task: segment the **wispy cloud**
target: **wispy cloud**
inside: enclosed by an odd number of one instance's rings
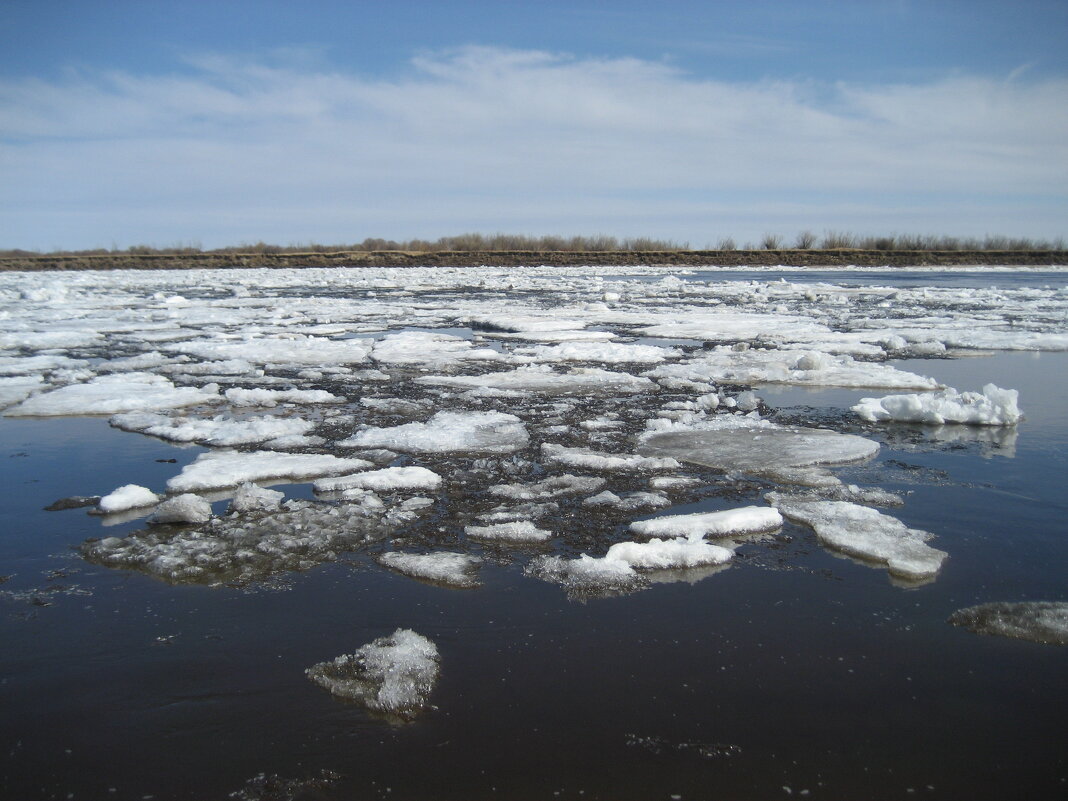
[[[591,59],[546,52],[469,47],[417,56],[406,73],[386,79],[331,71],[314,59],[261,61],[224,55],[198,56],[185,72],[163,75],[76,71],[62,81],[25,80],[0,82],[0,246],[90,245],[101,242],[262,239],[354,238],[369,235],[434,235],[462,229],[541,231],[562,220],[581,221],[582,230],[701,238],[672,224],[689,208],[710,211],[742,202],[753,227],[771,227],[782,204],[809,195],[816,225],[838,226],[834,214],[862,196],[876,206],[868,226],[885,230],[938,198],[948,233],[969,233],[966,216],[976,204],[1004,206],[1004,231],[1056,236],[1064,231],[1033,230],[1037,203],[1051,220],[1063,216],[1068,178],[1068,81],[998,81],[956,74],[925,84],[819,86],[804,82],[733,83],[697,78],[663,63],[629,59]],[[628,230],[617,230],[625,206]],[[951,210],[959,209],[960,225],[952,225]]]

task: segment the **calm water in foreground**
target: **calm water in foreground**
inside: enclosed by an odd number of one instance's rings
[[[773,540],[744,545],[731,567],[695,583],[665,583],[629,596],[571,601],[557,585],[523,578],[516,564],[485,564],[479,590],[448,590],[381,570],[366,553],[290,577],[285,588],[251,591],[165,584],[150,577],[86,564],[74,549],[87,538],[102,536],[100,521],[79,509],[47,513],[43,507],[64,496],[105,493],[130,480],[159,487],[201,451],[111,429],[105,419],[0,420],[0,468],[6,492],[0,515],[0,569],[9,597],[0,601],[0,695],[4,712],[0,793],[6,799],[224,799],[262,772],[297,780],[330,770],[342,776],[329,787],[255,798],[388,799],[898,799],[1051,799],[1068,797],[1068,648],[973,634],[945,623],[955,609],[985,601],[1066,600],[1068,555],[1068,354],[1011,353],[964,359],[897,363],[964,390],[990,382],[1018,389],[1027,419],[1013,436],[954,438],[961,432],[901,426],[878,429],[884,448],[872,463],[835,471],[845,480],[907,493],[905,507],[890,511],[909,525],[937,534],[932,544],[951,554],[936,582],[912,589],[894,585],[884,570],[833,555],[819,546],[810,530],[790,524]],[[431,711],[409,725],[395,726],[330,696],[305,678],[304,669],[400,628],[412,628],[437,642],[443,664]],[[792,417],[855,426],[846,409],[869,391],[757,388],[769,405]],[[761,503],[762,484],[746,483],[735,493],[673,512]],[[133,521],[105,531],[120,536],[143,525]]]

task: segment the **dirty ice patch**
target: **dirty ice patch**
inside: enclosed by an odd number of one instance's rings
[[[301,481],[365,469],[374,466],[370,462],[359,459],[347,459],[326,455],[302,454],[286,454],[267,451],[242,452],[230,451],[204,453],[167,482],[167,490],[174,493],[203,491],[235,487],[243,483],[263,480],[286,479]]]
[[[964,627],[976,633],[1022,639],[1042,643],[1068,645],[1068,602],[993,602],[961,609],[953,613],[948,620],[951,624]]]
[[[952,388],[929,394],[892,395],[879,398],[864,398],[851,409],[861,418],[870,422],[907,422],[933,425],[960,424],[987,426],[1012,426],[1021,420],[1022,414],[1018,406],[1018,391],[1010,389],[1002,389],[990,383],[983,387],[982,392],[959,392]]]
[[[516,349],[515,354],[539,362],[557,363],[562,362],[596,362],[609,364],[626,363],[659,363],[682,354],[678,349],[647,345],[606,342],[569,342],[551,346],[545,345]]]
[[[154,510],[148,522],[155,524],[186,524],[196,524],[208,522],[212,515],[212,508],[208,501],[193,493],[186,493],[162,501]]]
[[[127,431],[141,433],[170,441],[184,443],[195,443],[218,447],[231,447],[239,445],[261,443],[282,438],[304,435],[316,426],[313,422],[296,418],[287,418],[272,416],[261,416],[235,420],[225,414],[209,418],[173,417],[151,412],[131,412],[113,416],[108,423],[114,427]]]
[[[510,357],[489,347],[474,347],[470,341],[454,335],[429,332],[408,331],[389,335],[374,344],[371,357],[375,361],[383,364],[404,366],[409,365],[438,366],[463,361],[506,361]]]
[[[857,361],[848,355],[834,355],[820,351],[735,349],[728,346],[722,346],[680,364],[664,365],[642,374],[650,378],[739,383],[744,384],[779,384],[857,388],[937,389],[943,386],[932,378],[901,370],[886,364]]]
[[[315,492],[320,493],[338,492],[353,489],[359,489],[380,492],[390,492],[402,490],[433,490],[439,488],[442,482],[441,476],[426,468],[419,466],[391,467],[343,476],[316,480],[313,485]]]
[[[911,581],[925,581],[934,579],[948,554],[925,544],[934,535],[921,530],[908,528],[901,521],[871,508],[843,501],[799,501],[780,496],[775,503],[784,516],[812,527],[820,542],[847,555],[884,564],[892,575]]]
[[[165,378],[149,373],[127,373],[95,377],[87,383],[73,384],[29,398],[4,413],[11,416],[103,415],[142,410],[154,410],[185,407],[221,401],[216,384],[209,384],[202,388],[178,387]]]
[[[541,449],[542,458],[548,464],[599,471],[650,471],[675,470],[681,467],[680,463],[672,457],[660,458],[635,455],[621,455],[597,452],[586,448],[569,447],[545,442]]]
[[[488,489],[489,494],[518,501],[541,501],[562,496],[595,492],[605,485],[606,480],[598,477],[564,474],[559,476],[553,476],[542,481],[530,484],[517,483],[494,485]]]
[[[355,339],[337,340],[315,337],[300,337],[272,338],[260,337],[241,340],[198,340],[176,343],[165,346],[165,350],[192,355],[206,360],[221,361],[240,359],[257,364],[302,365],[340,365],[361,363],[367,359],[371,345],[370,340]]]
[[[355,651],[315,665],[305,671],[309,679],[338,697],[359,703],[371,710],[388,714],[404,720],[413,718],[427,706],[439,674],[440,657],[436,645],[429,639],[409,629],[398,628],[391,636],[378,638]]]
[[[135,532],[123,538],[112,537],[88,541],[81,546],[81,552],[88,561],[113,568],[138,570],[171,583],[226,584],[244,586],[270,579],[284,572],[306,570],[324,562],[336,560],[340,553],[357,549],[384,536],[390,530],[387,524],[357,504],[332,505],[291,502],[285,511],[251,517],[240,515],[213,517],[205,524],[181,530],[158,526]]]
[[[280,390],[232,388],[227,390],[224,394],[226,398],[233,406],[244,407],[251,407],[272,408],[281,403],[304,404],[334,404],[343,402],[347,399],[323,390],[302,390],[296,389]]]
[[[412,577],[460,588],[469,588],[479,586],[477,571],[482,561],[479,557],[458,553],[440,551],[420,554],[396,552],[387,552],[380,555],[378,559],[379,563],[399,573]]]
[[[735,535],[760,533],[774,531],[782,526],[784,520],[778,510],[770,507],[751,506],[714,512],[664,516],[630,524],[629,529],[637,535],[652,537],[678,537],[695,540],[707,537],[719,538]]]
[[[668,457],[725,471],[759,474],[787,482],[809,484],[840,483],[818,468],[866,460],[875,455],[879,448],[878,443],[860,436],[838,433],[830,430],[797,426],[784,426],[748,416],[719,416],[692,426],[680,426],[644,435],[638,452],[651,457]]]
[[[434,453],[453,452],[510,453],[525,447],[530,438],[522,421],[516,416],[498,412],[459,412],[441,411],[424,423],[415,422],[393,427],[367,429],[337,443],[345,447],[368,448],[386,448],[400,452]]]
[[[578,368],[565,372],[556,372],[548,365],[535,365],[514,370],[471,376],[427,376],[416,379],[418,383],[433,385],[464,388],[483,388],[555,394],[621,393],[630,394],[657,390],[656,384],[647,378],[596,368]]]

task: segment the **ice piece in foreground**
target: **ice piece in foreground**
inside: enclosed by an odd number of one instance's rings
[[[830,430],[797,426],[783,426],[755,418],[732,416],[723,416],[692,427],[686,426],[648,434],[643,439],[639,452],[648,456],[669,457],[726,471],[735,471],[765,475],[785,482],[815,484],[826,483],[825,475],[815,467],[845,464],[870,458],[878,452],[878,443],[856,435],[842,434]]]
[[[951,624],[964,627],[976,633],[1002,636],[1028,640],[1041,643],[1068,645],[1068,602],[995,602],[964,608],[953,613],[948,619]]]
[[[693,540],[707,536],[716,537],[772,531],[781,527],[784,522],[779,511],[771,507],[750,506],[714,512],[664,516],[631,523],[629,529],[638,535],[654,537],[684,537]]]
[[[397,629],[391,636],[379,638],[357,649],[355,653],[338,656],[334,660],[317,664],[304,671],[310,679],[336,696],[360,703],[372,710],[389,713],[404,719],[411,719],[426,707],[439,673],[440,658],[436,645],[429,639],[409,629]]]
[[[948,554],[925,544],[933,535],[921,530],[908,528],[900,521],[871,508],[843,501],[825,501],[793,500],[781,497],[776,500],[779,510],[787,517],[812,527],[821,543],[849,555],[886,564],[890,574],[912,581],[922,581],[934,578]]]
[[[525,447],[530,438],[522,421],[516,416],[498,412],[462,412],[440,411],[424,423],[415,422],[393,427],[367,429],[337,443],[346,447],[388,448],[396,451],[437,453],[455,451],[487,453],[510,453]]]
[[[1000,388],[992,383],[987,383],[980,392],[959,392],[951,387],[937,393],[892,395],[879,398],[864,398],[851,409],[863,419],[872,422],[910,422],[937,425],[951,423],[987,426],[1013,426],[1023,417],[1018,406],[1018,390]]]
[[[129,373],[97,377],[86,383],[69,385],[31,397],[4,413],[9,416],[103,415],[142,410],[153,410],[184,407],[208,403],[218,403],[221,399],[215,385],[208,385],[201,389],[189,387],[176,387],[167,379],[149,373]]]
[[[145,487],[133,484],[127,484],[117,489],[100,499],[98,506],[99,510],[106,514],[113,514],[139,508],[157,505],[160,499],[158,495]]]
[[[156,507],[149,522],[155,524],[178,523],[205,523],[211,518],[212,510],[210,503],[199,496],[191,493],[186,493],[165,500]]]
[[[391,552],[384,553],[378,558],[379,563],[405,575],[457,587],[466,588],[480,586],[476,572],[482,560],[477,557],[460,553],[440,551],[422,554]]]
[[[168,481],[167,487],[170,492],[193,492],[234,487],[245,482],[286,478],[298,481],[366,469],[373,466],[370,462],[359,459],[344,459],[328,455],[300,454],[283,454],[267,451],[242,452],[228,451],[219,451],[202,454],[192,463],[183,468],[182,472]]]

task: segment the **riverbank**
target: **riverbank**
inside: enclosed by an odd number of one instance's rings
[[[783,249],[775,250],[574,251],[354,251],[330,252],[142,254],[122,253],[91,255],[32,255],[0,258],[0,271],[154,270],[248,268],[463,266],[482,265],[517,266],[544,265],[664,265],[697,266],[767,266],[784,265],[814,267],[874,266],[900,267],[974,265],[1051,266],[1068,265],[1068,253],[1059,250],[1021,251],[962,250],[956,251],[881,250],[809,250]]]

